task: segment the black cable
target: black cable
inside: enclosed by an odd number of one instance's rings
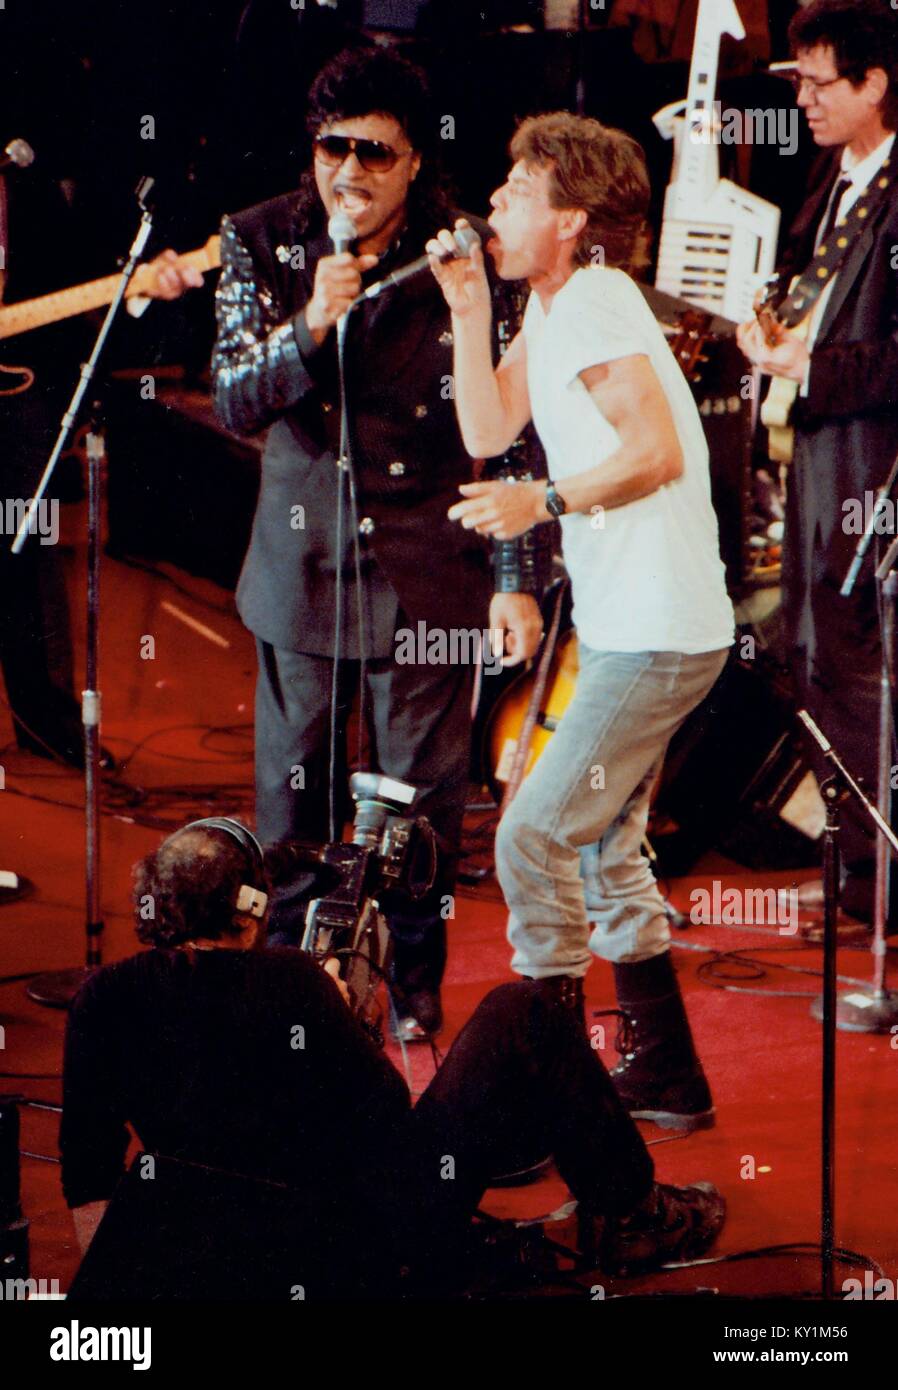
[[[103,774],[103,785],[121,780],[121,774],[133,760],[135,756],[157,738],[175,732],[190,730],[203,730],[200,746],[206,748],[209,738],[220,733],[232,736],[246,729],[248,741],[252,739],[252,722],[243,724],[211,725],[196,723],[169,725],[154,729],[136,743],[120,735],[103,735],[110,744],[122,743],[129,744],[131,751],[121,760],[117,774]],[[245,751],[223,754],[213,759],[201,759],[197,757],[154,750],[154,756],[167,761],[198,763],[205,765],[216,765],[239,761],[250,761],[253,755],[251,746]],[[16,715],[17,720],[31,737],[45,748],[53,761],[67,772],[77,771],[35,732]],[[48,771],[29,770],[28,776],[39,778],[53,778],[60,781],[62,774]],[[4,755],[29,751],[21,750],[11,739],[0,751]],[[0,705],[12,713],[9,703],[0,697]]]
[[[780,1244],[713,1256],[708,1256],[665,1267],[672,1269],[686,1269],[740,1262],[789,1254],[820,1256],[822,1248],[819,1242],[789,1242]],[[836,1247],[833,1252],[834,1258],[841,1263],[870,1270],[882,1279],[886,1276],[878,1263],[870,1257],[843,1247]]]
[[[107,779],[102,786],[103,798],[100,809],[102,814],[149,828],[170,831],[179,827],[185,819],[198,818],[190,813],[198,808],[201,816],[225,810],[229,813],[239,810],[251,812],[253,803],[250,785],[245,783],[209,785],[201,784],[164,785],[157,787],[137,787],[127,783],[110,783]],[[7,794],[20,797],[29,801],[83,814],[83,803],[66,801],[7,786]],[[178,818],[173,820],[172,816],[177,810]]]
[[[791,1242],[662,1265],[650,1273],[664,1274],[760,1259],[790,1255],[819,1256],[822,1250],[818,1242]],[[552,1239],[543,1225],[540,1238],[542,1246],[555,1255],[573,1262],[575,1268],[570,1271],[557,1270],[553,1273],[540,1269],[542,1287],[562,1286],[591,1298],[591,1290],[586,1290],[581,1282],[583,1277],[620,1277],[606,1275],[601,1268],[585,1263],[580,1253]],[[869,1256],[838,1246],[833,1252],[835,1260],[850,1267],[869,1270],[880,1278],[886,1278],[879,1264]],[[478,1210],[475,1214],[478,1219],[497,1230],[507,1225],[506,1221]],[[608,1294],[606,1300],[657,1296],[670,1297],[671,1292],[654,1294],[643,1292]],[[819,1298],[819,1287],[781,1296],[792,1299]],[[672,1295],[677,1297],[720,1296],[719,1291],[703,1289]],[[769,1291],[756,1294],[737,1294],[740,1300],[769,1298]]]
[[[713,987],[731,992],[785,998],[816,998],[816,992],[807,990],[751,989],[726,982],[734,978],[764,979],[770,969],[778,969],[818,979],[822,977],[822,971],[808,966],[795,966],[783,962],[758,960],[739,951],[721,952],[715,948],[678,941],[671,941],[671,949],[696,952],[709,955],[713,958],[698,966],[698,977]],[[797,954],[810,948],[800,945],[772,945],[762,948],[768,952]],[[715,972],[728,966],[750,972],[739,976],[727,975],[719,976],[721,983],[716,983]],[[838,983],[864,987],[864,982],[842,974],[837,974]],[[744,927],[731,926],[731,930],[750,930]]]
[[[133,746],[132,750],[120,765],[120,771],[124,771],[139,752],[148,746],[154,739],[170,733],[195,730],[204,731],[201,743],[211,734],[221,731],[229,732],[241,728],[252,729],[252,724],[248,722],[244,725],[227,725],[221,726],[198,723],[188,723],[164,726],[152,730]],[[180,754],[174,754],[154,749],[154,756],[168,761],[191,762],[200,762],[212,765],[234,761],[234,757],[222,756],[215,759],[200,759]],[[252,753],[248,752],[237,760],[248,760]]]

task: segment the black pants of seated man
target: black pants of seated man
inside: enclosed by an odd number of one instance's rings
[[[563,1178],[581,1205],[597,1216],[625,1215],[649,1193],[654,1180],[654,1165],[638,1129],[620,1101],[604,1065],[592,1049],[576,1014],[545,993],[537,982],[523,981],[497,986],[487,995],[457,1038],[411,1115],[411,1139],[405,1157],[412,1199],[404,1202],[406,1237],[419,1288],[448,1270],[457,1283],[463,1283],[469,1222],[493,1176],[512,1167],[521,1154],[551,1153]]]
[[[417,787],[418,796],[410,812],[429,817],[439,843],[440,859],[436,881],[430,892],[401,916],[391,915],[396,978],[406,993],[439,989],[446,961],[447,899],[453,894],[469,772],[473,665],[403,665],[383,657],[366,661],[365,711],[371,743],[371,767]],[[257,828],[261,837],[267,841],[298,840],[322,844],[328,840],[330,715],[333,663],[328,657],[285,651],[259,641],[255,715]],[[359,687],[360,662],[343,659],[338,668],[337,764],[334,783],[339,790],[337,837],[352,812],[346,791],[346,728],[354,696]],[[268,937],[275,946],[300,944],[311,877],[303,875],[276,896]]]
[[[353,1156],[351,1168],[328,1169],[296,1191],[238,1180],[222,1189],[226,1173],[200,1169],[193,1188],[189,1164],[172,1191],[163,1162],[153,1183],[129,1173],[128,1195],[114,1200],[69,1295],[79,1301],[114,1298],[284,1300],[299,1286],[309,1301],[453,1297],[463,1293],[476,1269],[474,1213],[493,1174],[507,1168],[522,1144],[554,1156],[559,1170],[579,1202],[595,1215],[626,1214],[649,1193],[653,1182],[653,1161],[575,1015],[543,992],[538,982],[522,981],[495,987],[478,1006],[414,1109],[376,1144]]]

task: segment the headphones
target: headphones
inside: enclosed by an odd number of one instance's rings
[[[181,829],[185,831],[199,829],[218,830],[230,835],[243,849],[249,869],[249,877],[264,882],[264,853],[256,836],[236,819],[225,817],[209,817],[191,822]],[[241,883],[234,907],[237,912],[244,913],[256,918],[263,918],[270,896],[260,887]]]

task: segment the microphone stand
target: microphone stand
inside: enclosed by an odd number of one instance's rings
[[[886,938],[890,901],[890,851],[886,834],[877,836],[872,952],[873,956],[873,981],[867,989],[855,987],[839,995],[836,1002],[836,1026],[844,1031],[887,1033],[898,1023],[898,994],[886,988]],[[880,706],[879,710],[877,808],[883,823],[891,825],[892,795],[891,779],[894,720],[893,682],[895,669],[895,605],[898,583],[895,567],[898,556],[898,538],[891,543],[875,574],[879,590],[879,607],[881,628]],[[842,597],[850,596],[873,537],[877,521],[886,510],[898,480],[898,459],[896,455],[887,479],[880,489],[840,591]],[[816,1000],[812,1008],[814,1017],[821,1017],[820,1001]]]
[[[360,299],[356,299],[336,323],[337,356],[339,387],[339,439],[336,523],[336,542],[337,570],[335,580],[335,608],[330,723],[329,774],[329,840],[335,841],[337,824],[336,805],[337,721],[339,685],[339,664],[342,657],[343,590],[343,553],[345,498],[346,482],[352,487],[353,479],[345,367],[345,348],[349,316]]]
[[[821,787],[826,809],[826,825],[824,835],[824,985],[822,999],[823,1043],[822,1066],[821,1145],[821,1291],[824,1301],[834,1298],[833,1277],[835,1214],[836,963],[837,945],[836,934],[840,885],[839,848],[840,804],[850,796],[898,854],[898,840],[876,806],[869,800],[822,731],[807,711],[802,708],[797,714],[834,771]]]
[[[99,605],[101,506],[101,467],[105,454],[103,435],[95,410],[87,440],[88,470],[88,555],[86,685],[81,697],[85,752],[86,901],[85,966],[40,974],[29,983],[26,994],[36,1002],[52,1007],[66,1007],[85,981],[102,963],[102,925],[100,898],[99,787],[99,746],[101,699],[98,682],[99,646]],[[69,406],[62,419],[58,437],[34,495],[27,508],[12,545],[12,553],[19,554],[29,533],[30,521],[46,491],[57,462],[67,444],[113,324],[152,229],[152,213],[147,202],[154,180],[144,177],[135,192],[141,211],[141,222],[122,271],[116,294],[107,312],[88,361],[82,366],[79,381]]]

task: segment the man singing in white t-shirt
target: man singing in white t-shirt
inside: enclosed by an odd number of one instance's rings
[[[688,385],[639,290],[629,276],[642,251],[650,189],[641,148],[629,137],[590,119],[556,113],[525,120],[511,142],[511,174],[491,199],[493,239],[487,248],[502,279],[527,279],[532,290],[522,329],[494,372],[490,348],[490,296],[481,253],[448,262],[437,257],[455,245],[447,229],[427,249],[452,313],[456,405],[464,442],[473,457],[502,455],[532,417],[546,451],[551,481],[470,483],[448,515],[483,534],[507,540],[554,516],[560,519],[580,647],[577,691],[544,753],[502,818],[496,843],[497,874],[508,905],[514,970],[527,977],[557,979],[560,997],[582,1011],[584,977],[593,953],[613,962],[619,1004],[633,1025],[633,1044],[611,1076],[632,1115],[684,1130],[713,1124],[713,1100],[694,1046],[671,959],[668,920],[653,875],[641,851],[651,792],[671,736],[721,675],[734,636],[710,495],[708,450]]]

